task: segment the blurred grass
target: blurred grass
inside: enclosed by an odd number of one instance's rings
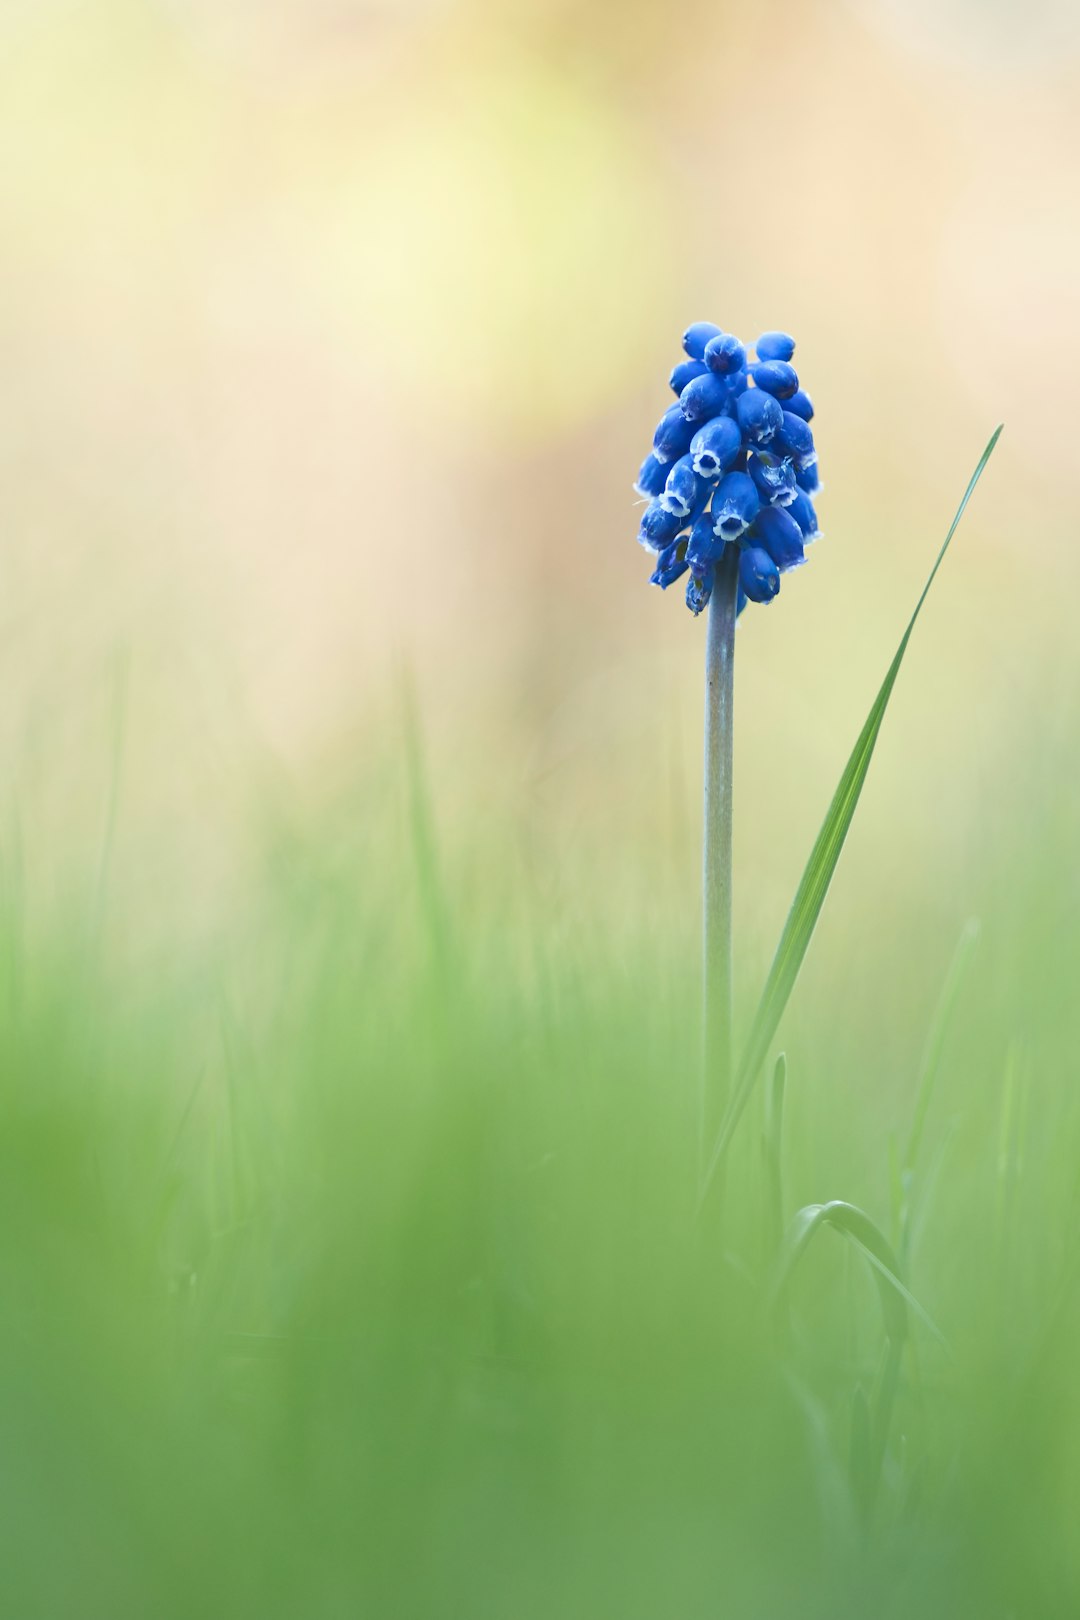
[[[1080,1108],[1071,1086],[1078,1021],[1059,922],[1046,902],[1072,851],[1067,825],[1033,843],[1022,820],[971,900],[983,925],[944,1035],[911,1186],[905,1284],[946,1337],[946,1351],[913,1313],[871,1530],[847,1460],[884,1352],[873,1272],[825,1231],[790,1282],[790,1331],[778,1338],[766,1310],[775,1260],[775,1177],[754,1107],[735,1141],[723,1221],[695,1224],[696,896],[670,885],[645,928],[627,928],[623,897],[582,860],[550,886],[542,867],[468,820],[446,818],[419,722],[354,784],[302,822],[282,816],[269,788],[249,830],[257,881],[216,940],[128,972],[140,915],[98,914],[95,862],[77,902],[37,929],[10,824],[4,842],[0,1139],[0,1554],[5,1612],[28,1616],[642,1615],[1068,1615],[1080,1591],[1073,1525],[1080,1502],[1076,1221]],[[849,1199],[888,1231],[894,1208],[888,1140],[906,1141],[919,1111],[919,1068],[952,948],[932,896],[919,885],[906,913],[880,916],[853,1010],[842,965],[849,945],[823,922],[818,973],[793,999],[782,1155],[786,1222],[802,1204]],[[930,950],[941,977],[911,1015],[904,964]]]

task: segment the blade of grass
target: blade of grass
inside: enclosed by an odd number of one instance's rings
[[[842,775],[803,874],[775,956],[736,1075],[734,1089],[717,1135],[700,1193],[702,1201],[728,1147],[790,997],[827,894],[857,806],[896,679],[916,623],[955,532],[1003,429],[999,424],[986,447],[971,478],[878,693]]]
[[[873,1263],[886,1336],[901,1343],[908,1337],[907,1306],[915,1303],[899,1278],[899,1264],[891,1247],[878,1226],[863,1210],[843,1200],[834,1200],[827,1203],[806,1206],[797,1213],[787,1229],[780,1257],[775,1269],[771,1295],[774,1310],[778,1307],[794,1269],[817,1232],[824,1227],[831,1227],[854,1244]],[[921,1307],[916,1307],[922,1317]]]
[[[863,1210],[843,1200],[801,1208],[788,1228],[774,1274],[770,1297],[772,1311],[778,1312],[794,1270],[818,1231],[831,1226],[871,1265],[877,1286],[886,1342],[872,1410],[865,1397],[856,1399],[853,1415],[851,1474],[854,1497],[866,1530],[871,1526],[892,1422],[904,1348],[908,1337],[908,1309],[912,1309],[940,1338],[937,1328],[900,1280],[898,1260],[880,1228]]]
[[[935,1340],[941,1349],[951,1353],[949,1343],[932,1318],[900,1280],[898,1275],[850,1229],[846,1234],[854,1247],[861,1251],[868,1264],[879,1273],[902,1298]]]
[[[869,1402],[864,1389],[859,1384],[855,1390],[852,1405],[849,1456],[849,1468],[852,1496],[857,1507],[863,1512],[863,1529],[866,1530],[865,1505],[870,1499],[873,1491],[873,1462],[872,1422]]]
[[[786,1057],[782,1052],[776,1060],[770,1085],[766,1094],[766,1113],[763,1146],[767,1184],[769,1243],[774,1251],[778,1248],[783,1236],[783,1115],[786,1080]]]
[[[962,933],[947,974],[923,1052],[916,1090],[916,1102],[903,1165],[899,1177],[901,1190],[898,1211],[898,1251],[905,1264],[910,1256],[911,1230],[916,1197],[916,1168],[931,1100],[935,1089],[946,1037],[959,994],[979,932],[977,919],[969,919]]]
[[[970,919],[963,930],[944,984],[924,1050],[916,1092],[916,1104],[904,1162],[904,1174],[909,1177],[914,1173],[929,1107],[939,1069],[946,1036],[962,983],[972,955],[979,929],[976,919]]]

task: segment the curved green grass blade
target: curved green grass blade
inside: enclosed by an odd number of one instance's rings
[[[878,1288],[885,1333],[890,1340],[903,1343],[908,1333],[907,1311],[910,1303],[925,1320],[925,1314],[899,1279],[899,1263],[890,1245],[878,1226],[863,1210],[843,1200],[834,1200],[827,1203],[807,1205],[796,1213],[787,1231],[775,1271],[771,1293],[772,1308],[776,1309],[797,1264],[817,1232],[828,1225],[855,1244],[871,1264]]]
[[[970,499],[1003,430],[999,424],[988,443],[971,478],[894,657],[845,768],[803,874],[775,956],[736,1075],[733,1091],[721,1124],[700,1192],[703,1198],[731,1140],[790,997],[830,885],[857,806],[896,679],[919,614]]]
[[[877,1286],[886,1343],[886,1352],[872,1409],[865,1396],[857,1392],[853,1408],[851,1472],[853,1491],[867,1527],[871,1524],[894,1412],[904,1348],[909,1333],[908,1312],[913,1311],[944,1346],[939,1330],[900,1279],[897,1257],[878,1225],[861,1209],[840,1199],[825,1204],[807,1205],[797,1213],[786,1233],[770,1289],[770,1306],[774,1313],[779,1310],[794,1271],[817,1232],[829,1226],[853,1244],[871,1266]]]

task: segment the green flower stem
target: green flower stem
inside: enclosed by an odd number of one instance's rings
[[[711,1140],[730,1093],[732,1055],[732,879],[734,646],[738,583],[738,550],[730,544],[717,567],[708,620],[706,663],[704,787],[704,1049],[700,1101],[702,1144]]]

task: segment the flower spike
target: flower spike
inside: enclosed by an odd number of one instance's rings
[[[738,612],[748,603],[767,604],[778,594],[782,575],[804,562],[806,547],[821,534],[814,500],[820,487],[815,436],[809,424],[815,411],[793,365],[795,338],[781,331],[764,332],[750,351],[737,337],[711,322],[694,322],[683,335],[684,358],[673,369],[669,383],[678,400],[666,410],[654,434],[653,450],[642,465],[634,489],[649,502],[640,517],[639,543],[656,555],[650,581],[664,589],[687,573],[686,603],[695,617],[707,607],[715,590],[718,605],[738,586]]]

